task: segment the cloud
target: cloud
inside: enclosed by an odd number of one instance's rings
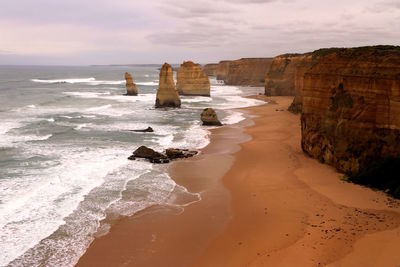
[[[10,62],[42,63],[79,64],[130,63],[155,63],[167,61],[174,63],[187,59],[191,59],[203,62],[252,56],[271,56],[287,52],[304,52],[322,47],[339,46],[355,46],[380,43],[385,44],[399,44],[400,32],[398,25],[400,14],[400,3],[396,0],[354,0],[350,2],[346,0],[211,0],[199,0],[195,1],[179,0],[70,0],[66,1],[44,0],[1,0],[0,5],[0,52],[3,64]]]

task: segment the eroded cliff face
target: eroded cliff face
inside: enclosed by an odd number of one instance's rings
[[[225,80],[228,74],[230,63],[233,61],[220,61],[218,64],[216,71],[215,72],[217,81],[218,80]]]
[[[224,80],[225,84],[230,85],[253,86],[264,86],[264,80],[266,71],[268,70],[272,61],[272,58],[244,58],[230,62],[228,72]]]
[[[302,92],[302,113],[301,117],[302,137],[302,148],[309,155],[331,165],[348,174],[354,174],[365,169],[372,163],[390,158],[400,158],[400,47],[391,47],[381,46],[344,49],[324,49],[316,51],[312,54],[313,60],[311,67],[298,74],[303,78],[299,85]]]
[[[292,96],[296,95],[295,85],[296,83],[296,77],[299,78],[302,76],[296,74],[296,70],[300,68],[305,68],[310,65],[311,59],[310,54],[286,54],[275,57],[272,62],[269,69],[265,72],[265,94],[269,96]]]
[[[216,72],[218,67],[218,64],[216,63],[209,63],[211,64],[207,64],[203,66],[203,69],[205,73],[209,76],[216,76]]]
[[[178,94],[177,90],[175,88],[175,83],[173,77],[173,71],[171,65],[165,63],[162,67],[160,71],[159,82],[159,86],[156,97],[156,101],[155,108],[168,107],[181,107],[181,101]]]
[[[176,87],[180,95],[185,95],[206,96],[210,96],[210,82],[208,77],[199,64],[196,64],[190,61],[182,63],[177,73],[177,82]]]

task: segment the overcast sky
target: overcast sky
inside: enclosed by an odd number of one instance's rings
[[[190,59],[201,63],[216,62],[223,59],[234,59],[244,57],[267,57],[288,52],[307,52],[323,47],[341,47],[383,44],[400,45],[400,0],[194,0],[46,0],[0,0],[0,64],[55,64],[60,65],[107,64],[180,62]]]

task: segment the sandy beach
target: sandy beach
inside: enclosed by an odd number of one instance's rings
[[[400,203],[389,198],[385,194],[343,181],[343,176],[332,168],[304,155],[300,146],[300,117],[286,111],[293,97],[278,97],[268,98],[258,96],[270,103],[266,105],[245,109],[248,119],[238,124],[212,130],[211,142],[196,158],[172,163],[169,172],[172,178],[191,192],[200,192],[202,200],[185,207],[154,207],[134,216],[120,219],[113,224],[109,234],[96,238],[77,265],[82,266],[327,266],[400,266]]]

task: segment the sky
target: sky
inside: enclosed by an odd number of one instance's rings
[[[76,65],[109,64],[177,63],[187,60],[203,63],[217,62],[224,59],[236,59],[244,57],[272,57],[282,53],[307,52],[324,47],[344,47],[382,44],[389,45],[400,45],[400,0],[191,0],[24,0],[0,0],[0,65],[18,64],[39,65]]]

